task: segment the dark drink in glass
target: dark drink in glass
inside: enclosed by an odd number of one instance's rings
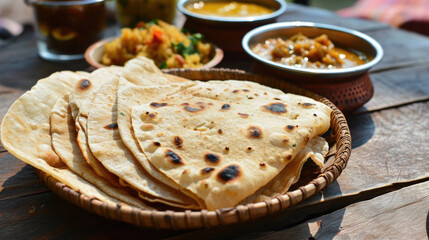
[[[101,38],[106,25],[106,12],[104,0],[25,0],[28,4],[33,6],[35,18],[35,25],[39,51],[39,54],[42,58],[50,60],[66,60],[81,59],[87,47]]]

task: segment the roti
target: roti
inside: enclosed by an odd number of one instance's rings
[[[202,199],[209,210],[234,206],[273,179],[303,149],[310,139],[322,134],[328,130],[331,110],[325,105],[306,97],[288,94],[252,82],[240,81],[211,81],[209,82],[200,82],[196,85],[176,94],[132,108],[132,124],[135,136],[150,163],[175,182]]]
[[[122,188],[112,184],[104,178],[100,178],[88,164],[83,157],[83,156],[76,141],[77,134],[74,125],[74,120],[72,116],[72,112],[68,102],[68,94],[58,100],[51,113],[51,125],[52,145],[55,151],[66,165],[72,170],[89,182],[93,184],[101,190],[111,196],[121,201],[140,208],[143,209],[153,209],[142,202],[135,191],[134,192],[130,189]]]
[[[124,185],[129,186],[124,181],[120,181],[118,177],[107,170],[93,155],[88,146],[86,133],[87,125],[87,118],[90,111],[95,94],[104,83],[113,78],[117,78],[122,75],[123,67],[115,66],[110,66],[93,71],[88,77],[77,82],[73,87],[70,94],[69,101],[73,117],[76,123],[77,135],[77,142],[85,160],[100,177],[104,178],[117,187],[121,186],[120,182]],[[170,75],[165,75],[166,78],[171,79],[170,81],[185,81],[178,77]],[[136,67],[133,63],[137,61],[145,61],[143,60],[137,59],[130,62],[131,66]],[[157,82],[148,82],[147,84],[157,85]]]
[[[283,194],[297,181],[305,162],[310,159],[322,168],[329,144],[320,136],[329,129],[331,110],[328,106],[309,98],[291,94],[252,82],[232,80],[220,81],[191,81],[163,73],[148,59],[140,57],[129,61],[125,67],[113,67],[96,70],[92,73],[63,71],[56,73],[40,81],[12,105],[1,124],[1,141],[5,148],[12,154],[53,177],[78,192],[108,204],[128,204],[143,209],[205,209],[212,210],[268,200]]]
[[[118,78],[122,71],[122,67],[112,66],[104,68],[98,69],[91,73],[88,78],[83,79],[77,82],[72,89],[69,98],[69,103],[74,121],[75,121],[75,126],[77,133],[77,143],[85,160],[92,168],[97,175],[105,179],[115,186],[121,187],[118,177],[110,172],[94,157],[87,144],[87,138],[85,134],[86,128],[86,119],[96,92],[109,79],[114,78]],[[83,117],[79,117],[81,114]]]
[[[320,167],[323,167],[324,158],[328,152],[329,148],[328,144],[324,138],[320,137],[315,137],[309,141],[307,145],[300,152],[277,176],[266,185],[253,194],[239,203],[242,204],[255,203],[268,200],[277,197],[286,193],[293,184],[297,182],[301,174],[301,171],[306,161],[310,159],[316,164]]]
[[[38,81],[36,85],[29,91],[22,95],[10,108],[4,118],[1,125],[1,141],[6,150],[21,160],[50,175],[59,181],[76,191],[86,195],[90,198],[95,198],[105,202],[115,204],[121,202],[111,197],[69,169],[61,160],[52,147],[50,131],[50,114],[57,100],[69,92],[73,84],[84,78],[88,77],[88,73],[64,71],[55,73],[48,77]]]
[[[73,120],[77,121],[77,117],[81,108],[88,105],[88,103],[92,101],[94,93],[109,79],[116,78],[120,76],[123,68],[118,66],[111,66],[103,68],[97,69],[90,73],[87,78],[83,78],[74,84],[70,92],[69,101],[70,107],[72,111]],[[83,108],[85,113],[85,107]]]
[[[175,189],[181,188],[168,178],[163,175],[148,162],[146,157],[139,147],[137,142],[132,133],[131,118],[131,108],[151,99],[175,93],[195,84],[192,82],[186,82],[182,79],[169,75],[165,75],[157,68],[153,62],[143,58],[136,58],[128,62],[120,79],[117,94],[117,106],[119,114],[117,120],[119,132],[123,142],[147,172],[156,179]]]
[[[92,104],[91,111],[88,116],[87,125],[87,134],[89,147],[96,158],[111,172],[116,175],[138,191],[145,193],[149,198],[147,200],[155,202],[159,202],[180,207],[193,208],[197,207],[195,201],[177,190],[173,189],[154,178],[144,170],[132,154],[123,143],[118,131],[116,119],[117,117],[116,92],[118,85],[118,79],[113,78],[106,82],[103,87],[97,93]]]

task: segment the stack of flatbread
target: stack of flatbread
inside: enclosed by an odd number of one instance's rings
[[[290,94],[252,82],[231,80],[192,81],[164,74],[148,59],[141,57],[129,61],[125,67],[108,67],[96,70],[92,73],[63,71],[55,73],[39,82],[13,104],[4,118],[1,127],[1,141],[6,149],[20,159],[45,172],[82,194],[105,202],[127,204],[144,209],[206,209],[211,210],[267,200],[287,192],[290,186],[297,181],[304,163],[310,159],[322,168],[328,149],[328,143],[320,136],[329,129],[331,109],[322,103],[306,97]]]

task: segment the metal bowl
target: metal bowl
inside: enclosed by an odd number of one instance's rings
[[[270,66],[274,68],[292,72],[297,74],[322,77],[340,77],[354,75],[366,72],[372,67],[380,61],[383,55],[383,49],[377,41],[367,35],[355,30],[324,24],[308,22],[283,22],[263,26],[252,30],[245,35],[242,41],[242,45],[244,49],[253,59]],[[337,69],[316,69],[300,68],[284,65],[280,63],[276,63],[261,57],[251,50],[252,46],[265,41],[266,39],[280,37],[289,37],[300,32],[305,36],[313,38],[325,33],[334,44],[344,48],[356,50],[363,53],[372,59],[365,64],[353,67]]]
[[[187,18],[191,18],[196,21],[202,22],[207,24],[218,25],[232,24],[235,25],[251,23],[263,22],[268,21],[275,19],[286,11],[286,1],[282,0],[252,0],[242,1],[242,2],[258,4],[275,10],[273,13],[264,15],[247,17],[231,17],[211,16],[200,14],[195,13],[186,9],[186,6],[196,3],[201,2],[201,0],[179,0],[177,7]],[[225,0],[207,0],[203,2],[225,2]]]
[[[256,28],[246,34],[242,40],[242,46],[246,53],[255,60],[254,71],[258,73],[269,73],[275,76],[296,84],[302,87],[309,89],[326,97],[332,101],[343,111],[351,111],[361,106],[371,98],[373,94],[373,86],[369,78],[368,70],[380,61],[383,55],[383,50],[379,43],[369,36],[360,32],[354,30],[331,25],[309,22],[283,22],[266,25]],[[313,38],[325,33],[336,46],[347,49],[354,49],[366,55],[370,60],[366,63],[358,66],[336,69],[318,69],[300,68],[277,63],[263,58],[255,53],[251,49],[253,46],[270,38],[288,38],[297,33],[301,33],[306,36]]]
[[[241,40],[246,33],[256,27],[275,22],[278,17],[286,11],[286,1],[282,0],[247,0],[242,2],[258,4],[275,10],[273,13],[259,16],[245,17],[228,17],[212,16],[194,13],[186,9],[186,6],[196,3],[201,2],[200,0],[179,0],[177,6],[178,10],[186,16],[185,28],[204,34],[207,40],[214,43],[226,51],[233,52],[244,52],[241,46]],[[225,2],[225,0],[207,0],[204,2]],[[240,0],[235,1],[240,3]]]

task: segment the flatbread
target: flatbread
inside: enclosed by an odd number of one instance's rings
[[[113,78],[117,78],[121,75],[124,68],[116,66],[110,66],[93,71],[88,78],[80,81],[74,86],[71,92],[69,101],[76,124],[76,128],[78,132],[77,139],[78,144],[85,159],[98,175],[106,179],[116,186],[124,185],[128,185],[125,181],[121,180],[115,175],[108,171],[94,156],[88,146],[86,133],[87,125],[87,119],[88,115],[91,110],[92,104],[95,94],[104,83]],[[143,82],[147,85],[155,85],[170,82],[183,82],[185,79],[172,75],[159,73],[164,76],[161,81],[157,78],[146,78],[144,74],[133,74],[128,68],[127,72],[131,79],[133,79],[140,76],[139,82],[145,81]],[[139,68],[152,63],[151,60],[137,58],[126,65],[134,71]]]
[[[156,98],[181,91],[196,83],[189,81],[185,83],[183,79],[170,75],[165,75],[157,68],[153,62],[143,58],[138,58],[128,61],[119,82],[117,94],[117,106],[119,114],[117,121],[120,134],[123,142],[139,162],[150,175],[162,182],[175,189],[181,188],[175,183],[161,173],[150,164],[141,149],[140,149],[136,140],[133,136],[131,122],[131,108],[151,99]]]
[[[85,160],[92,168],[97,175],[105,179],[115,186],[121,187],[118,177],[110,172],[94,157],[87,144],[87,138],[85,134],[86,128],[86,117],[89,111],[95,94],[98,90],[107,81],[112,78],[118,78],[122,71],[122,67],[110,66],[93,71],[88,77],[77,82],[72,89],[69,98],[69,103],[75,123],[75,127],[77,132],[77,143],[82,153]],[[86,116],[79,119],[80,115]]]
[[[78,116],[79,112],[83,105],[88,105],[87,103],[92,101],[92,97],[99,88],[103,86],[103,83],[109,79],[119,77],[121,74],[123,68],[118,66],[110,66],[94,70],[93,72],[89,74],[87,78],[83,78],[74,85],[73,86],[70,92],[69,101],[70,107],[72,111],[73,120],[77,121],[76,117]]]
[[[331,110],[324,104],[302,96],[284,93],[279,90],[246,81],[211,81],[207,82],[191,81],[165,74],[155,67],[152,61],[144,58],[132,59],[125,67],[113,67],[97,70],[90,74],[82,72],[59,72],[41,80],[11,106],[1,125],[1,141],[9,152],[81,193],[109,204],[119,204],[124,203],[144,209],[164,209],[165,205],[149,204],[142,200],[183,208],[212,210],[266,200],[285,193],[298,178],[305,161],[310,158],[322,168],[328,147],[325,140],[319,136],[329,128]]]
[[[328,131],[331,110],[325,105],[306,97],[288,94],[252,82],[238,81],[211,81],[202,82],[179,93],[159,100],[142,104],[132,109],[132,126],[141,148],[151,163],[168,177],[203,200],[209,210],[235,206],[239,202],[255,192],[274,178],[305,146],[310,139]]]
[[[261,188],[256,192],[239,203],[242,204],[255,203],[268,200],[277,197],[286,193],[292,185],[298,181],[302,170],[303,166],[308,159],[310,159],[320,167],[323,167],[324,158],[328,152],[329,148],[328,144],[324,138],[317,136],[310,140],[306,146],[300,152],[277,176],[266,185]]]
[[[59,99],[52,110],[51,117],[51,125],[52,145],[55,151],[66,165],[72,170],[86,180],[96,186],[104,192],[113,197],[119,200],[142,209],[153,209],[142,202],[142,201],[134,190],[134,194],[131,189],[119,188],[103,178],[100,178],[88,164],[83,157],[83,156],[76,141],[77,134],[74,125],[74,120],[72,116],[72,112],[68,100],[68,95],[63,96],[65,97]]]
[[[91,106],[91,111],[88,116],[87,125],[87,134],[89,147],[94,155],[108,170],[122,179],[138,191],[145,193],[154,197],[148,201],[160,202],[179,207],[194,208],[198,207],[194,200],[181,193],[180,191],[173,189],[161,182],[155,179],[142,168],[135,158],[123,143],[118,131],[116,120],[117,116],[116,101],[116,92],[118,85],[118,79],[113,78],[103,84],[105,85],[98,91]]]
[[[57,100],[69,92],[73,84],[83,78],[87,77],[89,73],[80,72],[76,73],[68,71],[64,71],[55,73],[45,79],[39,80],[35,86],[29,91],[22,95],[10,108],[4,118],[1,125],[1,138],[2,144],[9,152],[23,161],[48,174],[76,191],[86,195],[90,198],[95,198],[105,202],[115,204],[120,202],[116,199],[112,198],[96,187],[82,178],[72,171],[61,161],[59,157],[52,148],[50,130],[50,113]]]
[[[196,84],[196,83],[176,76],[162,73],[155,65],[152,61],[144,58],[136,58],[127,63],[119,83],[117,94],[118,113],[118,127],[123,142],[147,172],[156,179],[162,182],[172,188],[177,189],[190,196],[195,200],[201,208],[205,208],[204,203],[198,197],[187,190],[182,188],[155,168],[148,162],[146,157],[134,136],[131,124],[131,108],[151,99],[158,98],[182,91],[187,88]]]

